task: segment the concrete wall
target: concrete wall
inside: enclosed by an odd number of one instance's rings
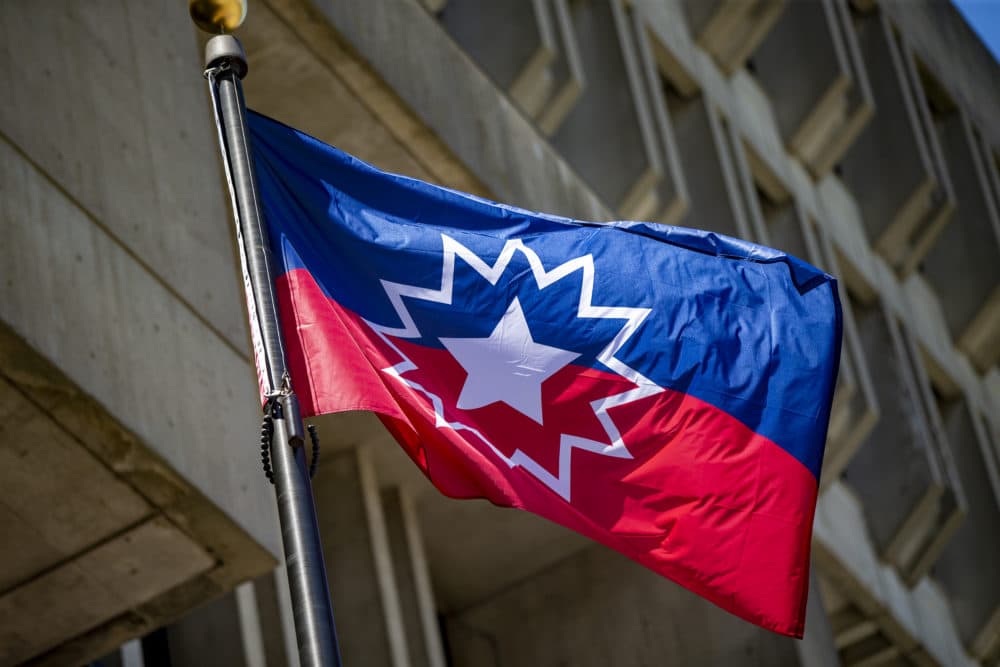
[[[230,231],[197,44],[188,18],[171,7],[110,1],[84,7],[67,3],[5,3],[0,21],[3,30],[2,133],[4,200],[3,319],[33,347],[49,359],[264,544],[273,549],[277,545],[271,494],[259,485],[255,458],[239,454],[256,439],[254,386],[246,349],[242,311]]]

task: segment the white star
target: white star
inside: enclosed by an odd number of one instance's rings
[[[401,358],[400,362],[381,370],[406,386],[426,396],[434,410],[436,427],[462,432],[484,444],[499,459],[511,468],[519,466],[567,501],[571,499],[571,457],[574,450],[579,449],[606,456],[627,459],[633,458],[607,410],[660,393],[663,389],[614,356],[638,329],[649,313],[649,309],[623,306],[595,306],[592,302],[594,275],[594,260],[590,255],[578,256],[547,271],[537,254],[518,239],[508,239],[492,266],[452,237],[442,234],[442,275],[440,288],[416,286],[382,280],[381,284],[400,321],[400,326],[383,325],[366,320],[366,324]],[[460,259],[492,285],[496,286],[516,253],[520,253],[528,262],[537,285],[541,291],[578,271],[582,277],[576,317],[621,320],[624,324],[618,333],[596,357],[603,366],[636,385],[621,393],[592,401],[590,405],[606,432],[611,444],[564,433],[560,435],[558,472],[554,474],[519,449],[509,456],[474,427],[461,421],[447,421],[442,398],[405,375],[418,367],[391,338],[420,339],[422,335],[403,297],[441,304],[452,304],[453,298],[455,262]],[[534,345],[525,325],[525,339]]]
[[[495,402],[503,402],[539,423],[543,424],[542,409],[541,384],[580,355],[574,352],[537,343],[533,340],[518,299],[515,298],[488,338],[440,338],[441,342],[468,374],[457,402],[457,407],[465,410],[479,408]]]

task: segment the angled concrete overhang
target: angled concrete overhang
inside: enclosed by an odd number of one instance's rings
[[[0,665],[81,663],[174,619],[190,609],[275,566],[274,557],[108,411],[4,325],[0,323],[0,529],[7,547],[0,556]]]

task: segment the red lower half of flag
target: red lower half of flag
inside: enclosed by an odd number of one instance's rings
[[[276,282],[290,369],[305,416],[352,410],[375,411],[407,453],[441,492],[455,498],[484,497],[497,505],[529,510],[612,548],[741,617],[778,633],[802,637],[809,574],[809,545],[817,492],[815,476],[789,453],[719,408],[685,393],[666,389],[596,414],[593,402],[635,386],[620,376],[599,369],[568,365],[541,385],[546,418],[539,423],[501,403],[465,410],[456,407],[465,373],[447,350],[381,334],[357,315],[329,298],[304,269],[282,275]],[[616,434],[625,448],[615,450]],[[566,446],[575,442],[591,443],[585,447]]]

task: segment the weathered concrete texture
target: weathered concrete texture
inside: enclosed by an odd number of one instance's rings
[[[51,4],[33,10],[19,2],[1,8],[0,89],[6,102],[0,116],[0,224],[5,242],[0,245],[0,366],[6,379],[43,415],[28,424],[49,424],[50,433],[18,436],[11,446],[43,439],[15,467],[3,494],[49,494],[47,518],[19,509],[20,499],[4,496],[4,504],[35,524],[34,539],[22,534],[24,551],[9,550],[3,560],[7,605],[23,596],[46,603],[45,613],[30,614],[24,601],[2,614],[1,625],[20,639],[0,642],[23,658],[45,652],[38,664],[81,663],[270,567],[274,559],[247,534],[272,548],[277,545],[272,499],[246,446],[254,441],[255,404],[253,376],[245,355],[240,303],[208,112],[197,75],[200,65],[191,30],[182,14],[111,2],[83,11]],[[64,444],[51,474],[39,457]],[[7,559],[26,552],[40,557],[8,569]],[[140,31],[145,37],[139,49],[121,37]],[[62,589],[54,598],[39,590],[54,581]],[[11,615],[36,621],[19,629]],[[23,584],[50,564],[54,568]],[[64,620],[39,624],[42,617]]]
[[[0,597],[0,664],[16,664],[33,657],[69,637],[75,637],[131,609],[151,600],[162,592],[210,569],[213,564],[211,557],[196,543],[185,536],[169,521],[161,517],[149,520],[77,556],[70,562],[49,570]],[[107,649],[100,646],[95,654]]]
[[[833,32],[835,28],[830,24],[831,13],[823,8],[831,2],[791,3],[787,7],[752,56],[753,72],[773,102],[776,120],[783,137],[789,142],[831,87],[845,88],[849,84],[848,73],[839,60]]]
[[[249,59],[254,73],[245,80],[248,103],[254,109],[280,118],[381,168],[421,178],[482,196],[490,196],[485,187],[451,151],[352,49],[321,13],[305,0],[266,0],[249,18],[241,30],[241,38],[250,49]],[[336,114],[328,113],[328,106],[337,109]],[[260,77],[260,85],[253,83]]]
[[[211,664],[238,667],[249,667],[239,625],[236,595],[231,592],[189,613],[180,621],[169,626],[166,630],[170,664],[179,667],[194,667]]]
[[[265,3],[256,8],[241,30],[241,38],[247,51],[251,70],[245,81],[245,94],[250,108],[289,124],[389,171],[433,180],[433,175],[421,165],[416,157],[404,149],[385,127],[372,119],[371,112],[348,88],[333,67],[347,57],[336,50],[337,44],[333,42],[325,59],[316,56],[303,45],[302,39],[284,17]]]
[[[449,0],[436,17],[455,40],[493,80],[498,89],[508,91],[538,51],[544,47],[532,0],[508,0],[504,2],[481,3],[476,0]]]
[[[1000,652],[1000,642],[996,626],[1000,617],[1000,570],[995,566],[1000,560],[1000,541],[995,528],[1000,525],[1000,475],[981,416],[971,411],[965,401],[940,402],[938,408],[943,427],[948,434],[958,469],[968,501],[968,513],[965,521],[943,552],[934,569],[934,574],[949,594],[956,623],[964,642],[977,657],[984,658]]]
[[[727,140],[717,112],[703,96],[687,99],[668,91],[667,102],[674,126],[678,151],[686,172],[688,204],[687,212],[680,222],[686,226],[710,230],[737,237],[748,238],[750,233],[742,206],[737,198],[738,187],[726,144]],[[710,146],[715,150],[705,150]]]
[[[10,590],[39,571],[43,571],[141,521],[154,512],[146,500],[76,442],[72,435],[63,430],[6,379],[0,379],[0,485],[4,490],[0,503],[0,530],[8,544],[18,545],[4,556],[0,573],[0,591]]]
[[[871,117],[873,104],[864,65],[859,56],[845,0],[825,0],[811,3],[791,2],[752,57],[753,71],[772,101],[778,127],[791,153],[803,161],[817,178],[824,176],[849,147]]]
[[[2,501],[3,532],[18,546],[0,555],[0,569],[5,575],[0,595],[0,633],[11,633],[0,644],[24,658],[48,651],[36,661],[40,664],[83,662],[174,617],[247,577],[266,570],[274,560],[225,515],[157,456],[5,326],[0,324],[0,365],[4,421],[0,458],[6,459]],[[36,623],[39,617],[61,620],[45,624]],[[30,612],[42,600],[46,608]]]
[[[958,509],[953,482],[942,463],[938,450],[948,446],[932,428],[907,348],[895,319],[880,306],[864,308],[853,302],[854,314],[867,360],[870,366],[881,414],[866,443],[860,447],[844,473],[847,481],[863,500],[873,539],[880,555],[895,565],[908,583],[915,584],[931,565],[951,530]]]
[[[243,351],[245,327],[226,210],[220,184],[215,139],[203,81],[198,75],[202,66],[190,20],[172,4],[100,0],[85,6],[70,2],[4,2],[0,12],[0,133],[27,155],[75,203],[132,253],[157,280],[231,344]]]
[[[260,483],[259,465],[248,448],[256,439],[256,403],[254,375],[246,358],[181,301],[128,250],[69,199],[48,178],[7,143],[0,141],[0,222],[6,242],[0,248],[3,280],[0,284],[0,318],[40,354],[54,362],[85,393],[95,397],[117,419],[166,461],[181,477],[211,499],[266,546],[273,548],[277,543],[274,503],[270,489]]]
[[[869,240],[874,244],[898,221],[902,211],[924,189],[933,188],[929,157],[922,137],[912,91],[907,81],[903,63],[881,16],[874,14],[855,19],[855,31],[871,80],[877,112],[871,122],[845,156],[841,164],[841,173],[846,185],[857,198]],[[889,164],[894,165],[891,170],[884,168]]]
[[[1000,147],[1000,129],[996,122],[996,109],[1000,108],[1000,71],[994,58],[982,41],[959,14],[947,4],[925,0],[880,0],[880,5],[923,56],[923,60],[941,81],[946,81],[949,89],[968,111],[989,138],[992,145]]]
[[[926,577],[914,589],[908,589],[891,566],[881,563],[867,535],[863,505],[844,484],[834,483],[820,498],[817,509],[813,547],[814,560],[830,586],[824,587],[824,601],[832,616],[836,642],[843,662],[849,664],[901,659],[914,664],[969,665],[975,664],[958,643],[957,631],[946,608],[947,600]]]
[[[576,666],[668,664],[689,665],[798,665],[795,642],[755,627],[720,610],[704,600],[607,549],[591,546],[471,609],[449,615],[446,622],[455,667],[487,665],[572,665]]]
[[[364,10],[338,1],[317,1],[316,6],[371,63],[388,84],[452,149],[458,157],[486,182],[497,197],[512,204],[585,219],[609,219],[611,215],[602,203],[579,179],[569,166],[540,136],[533,126],[451,40],[440,38],[444,31],[416,0],[370,0]],[[421,53],[421,58],[413,59],[412,53]]]
[[[988,175],[966,116],[963,112],[938,115],[935,125],[954,186],[957,205],[953,222],[942,234],[922,264],[922,270],[940,300],[945,322],[956,343],[963,337],[981,311],[988,308],[991,296],[1000,282],[1000,264],[997,260],[1000,246],[990,242],[994,237],[993,230],[1000,216],[989,192]],[[1000,351],[1000,341],[991,346],[996,352],[986,351],[981,361],[983,371],[994,363]],[[1000,330],[993,326],[982,335],[987,338],[1000,339]],[[967,271],[968,266],[976,266],[976,272]]]
[[[637,115],[636,101],[633,96],[610,4],[601,0],[569,3],[570,21],[582,46],[581,56],[586,82],[583,93],[560,127],[551,138],[553,146],[583,178],[604,202],[608,202],[617,210],[622,207],[632,189],[648,167]],[[610,105],[606,100],[615,100]]]

